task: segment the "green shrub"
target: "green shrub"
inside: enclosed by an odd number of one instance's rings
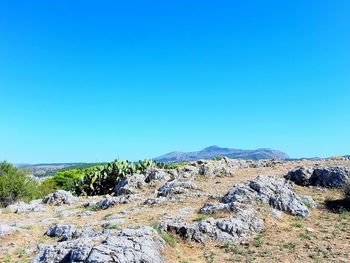
[[[78,180],[82,179],[84,175],[84,171],[73,169],[74,170],[69,170],[56,172],[56,174],[51,178],[48,179],[52,180],[59,190],[60,189],[69,191],[73,191],[75,186],[75,181]]]
[[[52,178],[47,178],[40,183],[37,188],[38,196],[40,198],[45,196],[59,189],[56,184]]]
[[[27,171],[18,169],[11,164],[3,161],[0,165],[0,206],[6,206],[13,203],[21,200],[26,201],[33,199],[38,197],[38,193],[37,189],[38,183],[34,179],[30,178]]]
[[[185,166],[189,164],[188,162],[173,163],[169,163],[161,162],[160,163],[156,163],[156,165],[158,168],[167,169],[177,169]]]
[[[93,167],[83,176],[79,180],[75,180],[74,192],[79,195],[96,195],[111,194],[116,184],[123,178],[128,174],[139,173],[144,173],[146,169],[157,166],[154,162],[149,160],[140,161],[136,164],[125,161],[120,160],[116,160],[110,163]]]

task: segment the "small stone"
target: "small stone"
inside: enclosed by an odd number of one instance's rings
[[[311,233],[315,231],[313,230],[315,229],[308,227],[307,226],[306,231]]]

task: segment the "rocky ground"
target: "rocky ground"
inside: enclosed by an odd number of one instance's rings
[[[199,161],[175,170],[150,169],[145,175],[128,176],[115,187],[115,196],[81,197],[77,198],[64,191],[58,191],[40,200],[12,205],[0,211],[0,262],[156,262],[305,262],[350,262],[350,214],[344,209],[338,209],[342,195],[340,188],[345,184],[350,182],[350,160],[344,158],[314,161],[240,161],[223,158],[215,161]]]

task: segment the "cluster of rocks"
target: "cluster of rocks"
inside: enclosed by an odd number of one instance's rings
[[[195,183],[190,179],[171,179],[158,189],[156,198],[152,198],[145,200],[144,204],[152,205],[161,204],[170,201],[176,201],[183,200],[190,197],[194,198],[196,197],[200,197],[199,189]]]
[[[177,169],[170,169],[150,168],[146,170],[145,174],[137,174],[127,175],[114,187],[114,193],[118,196],[139,194],[141,190],[150,185],[160,187],[156,192],[156,197],[147,199],[144,203],[150,205],[162,204],[170,200],[182,200],[189,197],[199,197],[200,195],[198,189],[193,180],[199,177],[209,178],[227,176],[234,176],[237,169],[253,167],[265,167],[283,163],[283,161],[267,160],[254,161],[234,159],[223,157],[218,160],[201,160],[195,161]],[[109,206],[111,200],[105,200],[106,205],[100,204],[104,209]],[[112,204],[120,203],[117,198]],[[163,185],[159,186],[162,182]]]
[[[72,195],[70,192],[62,190],[58,190],[46,196],[41,200],[33,200],[28,203],[22,202],[18,202],[7,206],[6,209],[14,213],[40,212],[46,211],[44,204],[54,205],[57,206],[65,204],[73,204],[77,202],[78,198]]]
[[[15,213],[35,212],[41,212],[46,210],[44,206],[43,205],[42,200],[33,200],[28,203],[22,202],[18,202],[14,204],[10,205],[7,206],[7,209],[12,212]]]
[[[66,234],[70,234],[74,231],[75,238],[72,239],[73,234],[66,240],[62,240],[53,245],[40,245],[38,248],[39,252],[31,262],[36,263],[67,262],[82,262],[93,263],[116,262],[125,263],[130,262],[159,263],[163,262],[161,251],[165,246],[164,241],[157,235],[156,231],[149,227],[143,227],[135,229],[127,228],[119,231],[113,230],[105,230],[101,232],[97,232],[92,230],[88,233],[80,234],[72,227],[55,226],[47,231],[54,234],[53,236]]]
[[[185,240],[199,242],[204,244],[208,239],[221,242],[240,242],[248,238],[261,230],[262,230],[264,224],[262,219],[258,215],[254,209],[247,207],[236,207],[228,217],[216,219],[212,217],[198,222],[190,223],[186,222],[184,218],[180,217],[171,217],[164,220],[160,223],[160,229],[164,231],[175,233]]]
[[[180,216],[171,217],[164,220],[160,223],[160,228],[165,231],[169,231],[175,233],[186,240],[191,240],[202,243],[205,243],[208,238],[215,241],[230,242],[240,242],[257,233],[263,228],[263,221],[253,207],[258,204],[268,204],[273,208],[271,212],[272,216],[280,219],[282,215],[278,211],[284,211],[297,216],[307,217],[310,213],[305,203],[309,201],[311,206],[316,205],[311,197],[298,195],[292,191],[291,185],[284,181],[271,176],[258,176],[258,177],[244,184],[234,187],[217,203],[207,203],[200,209],[199,213],[210,215],[226,212],[227,216],[222,218],[216,218],[212,217],[195,223],[190,223]]]
[[[316,186],[331,187],[340,188],[350,184],[350,171],[343,167],[330,167],[316,168],[300,167],[296,169],[289,172],[285,177],[286,179],[294,182],[295,184],[303,186]]]
[[[263,204],[267,204],[276,209],[290,213],[290,214],[305,217],[309,216],[309,212],[308,208],[305,204],[305,200],[300,196],[298,195],[292,190],[291,185],[284,181],[276,178],[272,176],[258,176],[258,177],[239,186],[233,188],[223,197],[222,202],[225,203],[233,203],[237,202],[241,203],[256,204],[258,203]]]
[[[88,203],[83,206],[92,206],[99,209],[107,209],[118,204],[126,204],[139,199],[138,195],[134,194],[130,194],[128,195],[114,196],[110,196],[108,195],[103,199],[96,203]]]

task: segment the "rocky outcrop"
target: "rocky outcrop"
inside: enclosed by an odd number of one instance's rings
[[[267,204],[274,208],[290,213],[290,214],[305,217],[309,216],[310,213],[307,207],[303,202],[300,196],[293,192],[290,185],[283,181],[272,176],[258,176],[257,178],[239,186],[233,188],[226,194],[222,200],[223,203],[228,203],[235,202],[252,204],[259,203]]]
[[[35,212],[40,212],[45,211],[45,207],[42,205],[42,201],[40,200],[33,200],[28,203],[20,202],[7,206],[7,210],[8,209],[12,212],[16,213]]]
[[[318,168],[314,170],[312,175],[310,179],[310,185],[315,185],[329,187],[334,187],[339,188],[343,187],[348,184],[350,184],[350,171],[343,167],[336,167],[332,168],[326,167],[324,168]]]
[[[309,182],[311,175],[312,177],[313,169],[306,167],[301,167],[289,172],[285,177],[287,180],[291,180],[292,181],[298,185],[305,186],[307,186],[311,183]]]
[[[189,223],[181,218],[175,217],[167,219],[161,222],[160,229],[164,231],[172,232],[178,235],[183,239],[187,241],[191,241],[199,242],[204,244],[206,241],[210,240],[222,242],[233,242],[237,243],[242,241],[259,232],[263,227],[263,221],[254,210],[248,207],[238,208],[228,217],[218,219],[210,218],[194,223]]]
[[[285,178],[294,182],[295,184],[303,186],[315,186],[332,187],[339,188],[343,187],[348,184],[350,184],[350,171],[343,167],[328,167],[312,169],[310,168],[300,167],[291,171],[285,176]]]
[[[87,262],[124,262],[155,263],[163,261],[159,250],[160,249],[165,247],[164,241],[158,237],[153,229],[146,227],[136,229],[124,229],[116,235],[108,236],[100,245],[93,247],[87,259]]]
[[[124,195],[135,194],[146,185],[145,179],[146,179],[145,175],[141,174],[134,174],[130,175],[126,175],[123,179],[121,179],[115,187],[113,191],[118,195]]]
[[[230,159],[225,157],[223,157],[217,160],[198,160],[178,169],[177,168],[179,178],[194,178],[198,176],[202,176],[208,178],[228,176],[234,176],[237,169],[244,168],[248,168],[249,166],[248,162],[245,160]]]
[[[108,195],[103,199],[95,204],[95,208],[96,207],[100,209],[107,209],[118,204],[126,204],[139,199],[140,198],[136,195],[128,195],[114,196],[110,196]]]
[[[171,178],[171,174],[168,170],[157,168],[148,168],[145,172],[145,182],[148,183],[155,181],[169,180]]]
[[[154,230],[148,227],[142,227],[137,229],[125,229],[121,231],[110,231],[107,233],[100,233],[94,236],[93,238],[85,236],[82,238],[61,242],[54,245],[45,246],[41,245],[39,247],[39,253],[32,261],[32,263],[76,262],[98,263],[111,262],[115,262],[126,263],[130,262],[139,263],[159,263],[163,262],[160,250],[165,247],[164,241],[160,238]]]
[[[70,225],[55,224],[51,226],[48,228],[46,235],[50,237],[58,237],[60,238],[59,241],[65,241],[71,239],[76,233],[76,229],[75,225],[69,224]]]
[[[72,204],[77,203],[78,199],[78,198],[72,195],[69,191],[62,190],[58,190],[50,194],[43,198],[42,202],[46,204],[56,205],[57,206],[65,204]]]
[[[220,212],[231,212],[235,211],[235,207],[234,203],[207,203],[200,209],[200,213],[205,214],[212,214]]]
[[[167,182],[160,188],[158,190],[157,196],[159,197],[163,197],[178,198],[178,197],[182,198],[187,196],[191,196],[193,195],[192,190],[197,190],[198,188],[196,184],[189,180],[184,180],[174,179]]]

